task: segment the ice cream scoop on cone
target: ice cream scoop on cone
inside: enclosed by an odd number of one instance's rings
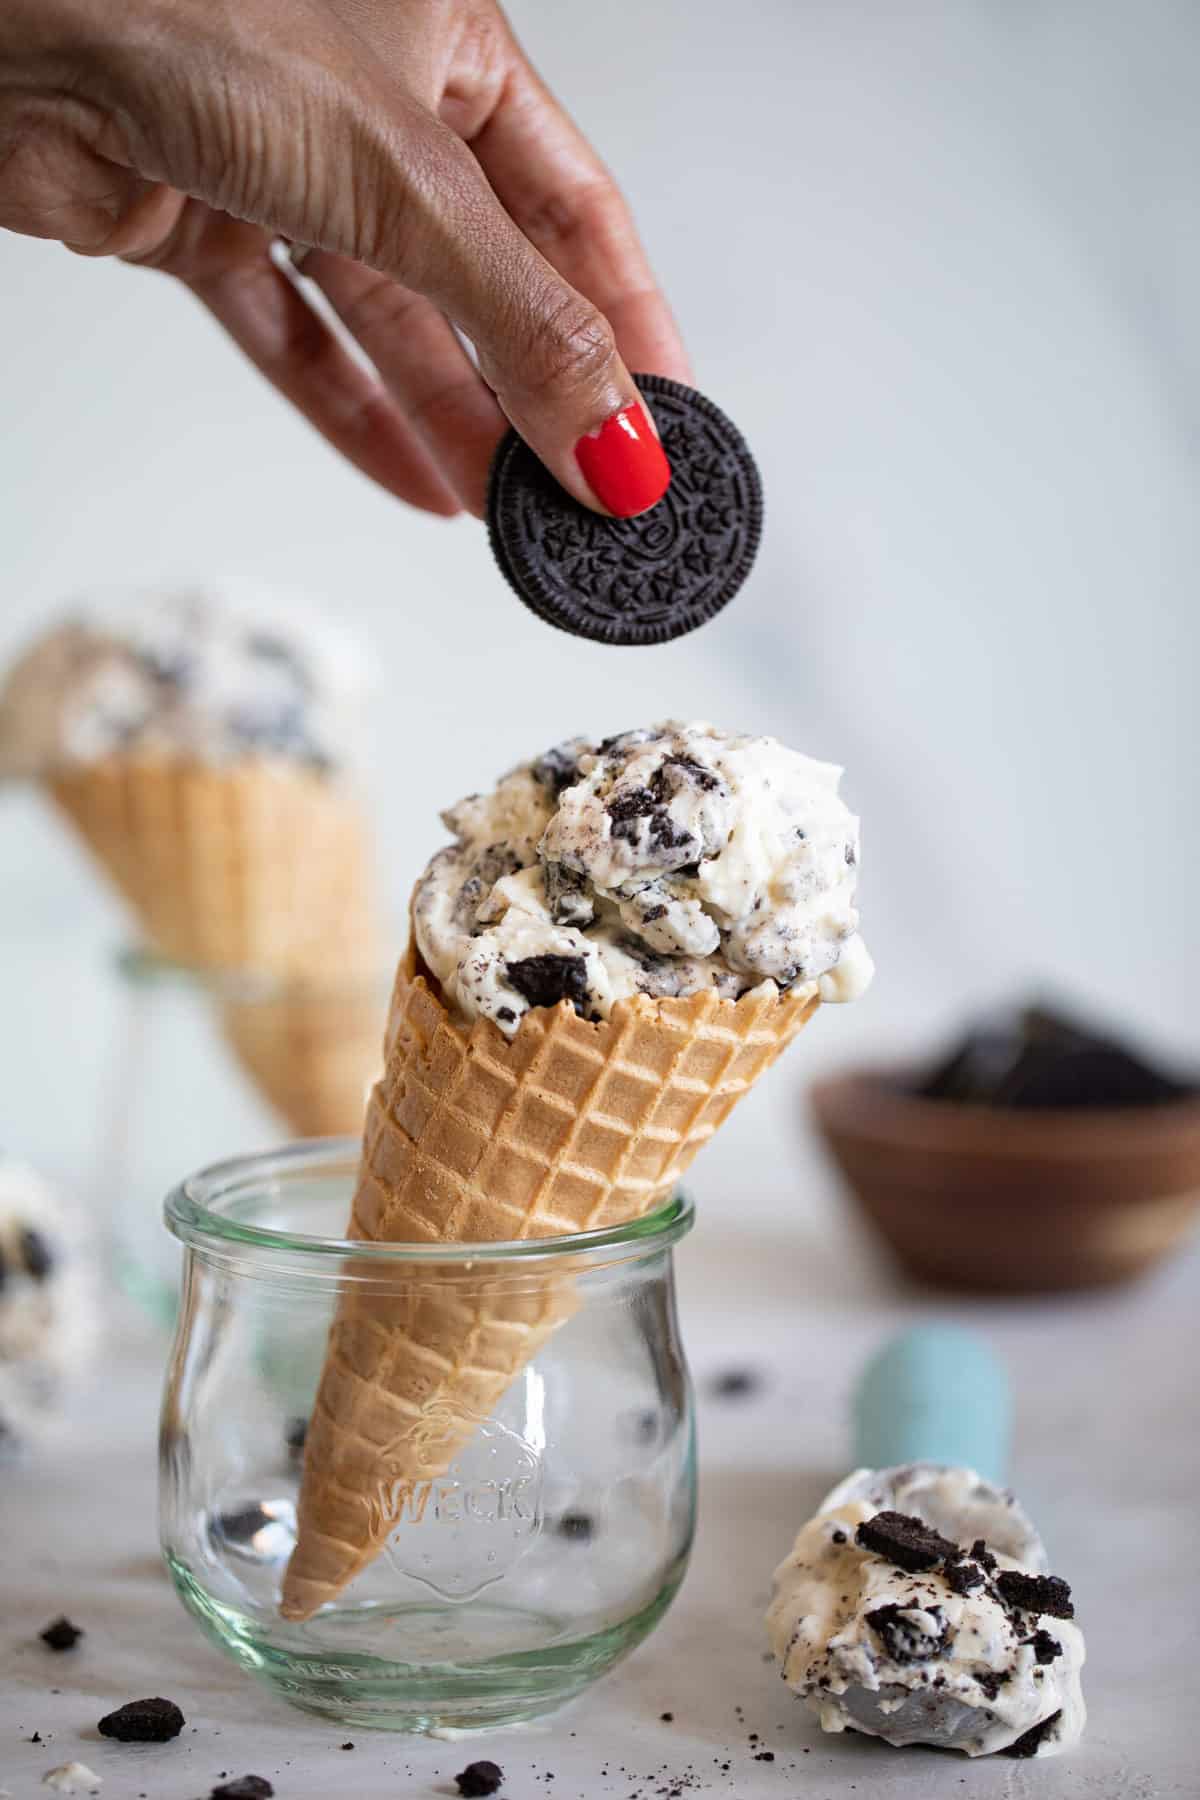
[[[371,1096],[348,1237],[357,1240],[427,1245],[555,1238],[633,1221],[667,1198],[701,1147],[824,999],[849,998],[868,978],[844,872],[857,861],[857,828],[823,769],[766,740],[727,739],[705,727],[663,727],[590,749],[578,742],[509,775],[490,798],[474,797],[446,816],[459,843],[433,859],[413,899],[414,940],[398,972],[388,1021],[386,1070]],[[467,1285],[450,1265],[423,1268],[409,1289],[349,1281],[335,1319],[307,1437],[295,1546],[280,1596],[283,1615],[301,1621],[341,1593],[395,1532],[413,1485],[444,1473],[523,1368],[574,1308],[569,1274],[487,1287],[477,1270]],[[727,852],[723,938],[713,923],[702,867]],[[732,846],[735,831],[758,806],[749,859]],[[754,746],[793,787],[755,777]]]

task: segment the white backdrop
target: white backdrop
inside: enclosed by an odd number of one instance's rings
[[[1194,914],[1200,859],[1193,694],[1197,655],[1200,243],[1193,200],[1200,157],[1200,15],[1190,0],[1008,1],[606,0],[603,32],[585,0],[517,0],[511,10],[527,45],[624,181],[691,345],[699,383],[738,419],[761,460],[769,503],[765,547],[751,584],[722,619],[695,637],[657,651],[611,651],[554,635],[519,607],[494,570],[480,526],[415,517],[342,465],[256,377],[185,294],[155,275],[75,259],[56,247],[0,236],[3,355],[0,449],[0,655],[87,584],[245,572],[323,593],[375,645],[385,680],[377,782],[396,897],[438,840],[437,807],[576,728],[604,733],[674,712],[767,731],[847,766],[846,793],[865,819],[864,929],[881,971],[870,1000],[819,1023],[770,1098],[755,1097],[721,1153],[730,1171],[752,1141],[784,1154],[799,1073],[885,1044],[930,1044],[966,1006],[1047,977],[1184,1050],[1200,985]],[[31,795],[0,795],[0,1142],[76,1169],[91,1143],[92,1077],[107,1055],[110,997],[101,971],[117,920]]]

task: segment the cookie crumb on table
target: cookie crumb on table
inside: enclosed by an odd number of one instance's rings
[[[503,1772],[497,1764],[489,1760],[480,1760],[470,1764],[454,1778],[460,1795],[466,1800],[477,1800],[496,1793],[501,1787],[503,1780]]]
[[[185,1723],[184,1715],[175,1703],[161,1697],[151,1697],[129,1702],[101,1719],[97,1727],[101,1735],[125,1742],[165,1742],[178,1736]]]
[[[39,1635],[42,1642],[55,1652],[61,1652],[71,1649],[85,1635],[82,1629],[77,1627],[64,1615],[60,1615],[44,1628]]]

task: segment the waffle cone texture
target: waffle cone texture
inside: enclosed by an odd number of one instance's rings
[[[347,1236],[372,1242],[435,1244],[553,1238],[634,1221],[670,1195],[697,1152],[806,1022],[819,1003],[811,991],[781,995],[772,986],[730,1002],[709,991],[683,999],[620,1001],[605,1022],[585,1022],[566,1003],[526,1013],[511,1040],[488,1021],[456,1022],[410,948],[398,971],[389,1014],[385,1069],[369,1100],[362,1156]],[[570,1273],[429,1264],[387,1285],[365,1262],[352,1272],[335,1317],[307,1439],[295,1548],[282,1585],[281,1612],[300,1621],[337,1596],[381,1551],[414,1484],[442,1475],[520,1372],[577,1304]]]
[[[370,966],[377,954],[370,844],[365,821],[343,785],[320,772],[276,758],[255,758],[220,767],[168,756],[138,754],[61,767],[48,778],[49,792],[134,913],[153,948],[191,967],[306,975],[334,959],[338,968]]]
[[[256,1088],[297,1137],[361,1135],[368,1093],[381,1068],[383,995],[365,978],[350,976],[344,985],[287,984],[278,992],[229,999],[222,1004],[221,1020],[226,1040]]]

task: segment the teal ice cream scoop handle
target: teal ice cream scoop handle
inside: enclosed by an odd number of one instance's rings
[[[1011,1415],[1009,1384],[1002,1365],[984,1341],[966,1330],[945,1324],[915,1327],[888,1341],[867,1363],[852,1398],[854,1465],[876,1469],[921,1462],[968,1466],[996,1484],[1004,1484],[1009,1454]]]

